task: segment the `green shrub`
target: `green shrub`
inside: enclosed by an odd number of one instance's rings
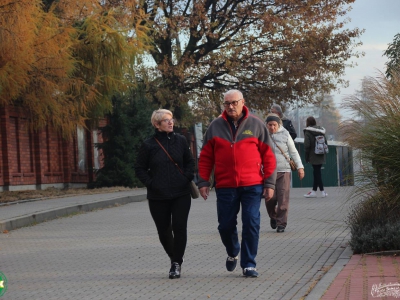
[[[99,128],[102,134],[104,139],[103,143],[96,144],[97,148],[103,151],[103,167],[96,172],[96,177],[95,181],[88,184],[88,188],[95,188],[119,186],[130,187],[143,187],[142,183],[136,178],[134,170],[134,165],[139,147],[145,138],[150,136],[155,131],[151,124],[150,119],[154,107],[137,89],[126,94],[116,95],[112,98],[113,108],[112,113],[108,116],[109,122],[106,126]]]
[[[358,94],[347,98],[345,108],[351,109],[355,114],[352,120],[341,125],[340,131],[346,142],[358,153],[354,158],[356,172],[354,176],[356,184],[355,194],[349,197],[359,196],[361,201],[352,208],[348,217],[347,222],[350,227],[351,233],[350,245],[355,253],[363,253],[392,250],[400,250],[400,157],[399,153],[400,145],[400,72],[392,71],[390,80],[381,75],[377,78],[367,78],[363,79],[362,91]]]
[[[350,246],[355,254],[364,253],[368,253],[385,251],[394,250],[400,250],[400,221],[393,223],[387,223],[383,225],[378,225],[368,228],[361,225],[353,226],[352,235],[350,242]]]
[[[350,245],[354,252],[355,253],[366,253],[393,250],[400,250],[400,211],[395,203],[386,200],[387,195],[383,195],[379,193],[373,196],[369,196],[365,199],[355,205],[348,216],[347,223],[349,225],[351,233]]]

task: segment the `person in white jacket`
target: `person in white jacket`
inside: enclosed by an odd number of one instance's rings
[[[282,126],[282,122],[278,115],[272,113],[267,116],[266,125],[272,140],[272,146],[276,157],[277,165],[277,176],[274,196],[270,199],[265,201],[267,211],[269,215],[272,229],[276,229],[278,233],[284,232],[287,225],[287,221],[289,206],[290,189],[292,172],[288,161],[290,157],[294,160],[297,166],[297,173],[301,181],[304,177],[304,168],[299,154],[296,148],[293,140],[290,136],[289,132]]]

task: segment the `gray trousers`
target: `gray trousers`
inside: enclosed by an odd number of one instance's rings
[[[281,226],[286,227],[289,207],[290,188],[291,178],[291,172],[278,172],[277,175],[276,184],[275,188],[274,195],[269,201],[265,201],[268,214],[271,219],[275,219],[277,222],[277,226]]]

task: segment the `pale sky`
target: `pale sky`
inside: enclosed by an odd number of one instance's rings
[[[348,15],[351,19],[350,23],[346,25],[350,28],[357,27],[366,31],[361,35],[360,40],[363,44],[358,50],[365,52],[365,56],[361,58],[354,58],[352,59],[358,66],[346,69],[346,74],[344,78],[349,81],[349,87],[345,89],[341,88],[340,93],[334,94],[335,101],[339,109],[344,96],[355,94],[357,90],[361,90],[361,81],[364,76],[378,77],[379,72],[385,73],[386,68],[385,64],[388,58],[382,54],[387,48],[389,43],[393,41],[395,35],[400,32],[400,0],[357,0],[351,5],[353,8]],[[342,116],[345,120],[349,116],[346,112],[341,111]]]

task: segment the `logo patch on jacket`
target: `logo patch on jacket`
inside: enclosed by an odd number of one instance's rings
[[[246,135],[253,135],[252,131],[250,130],[246,130],[241,134]]]

